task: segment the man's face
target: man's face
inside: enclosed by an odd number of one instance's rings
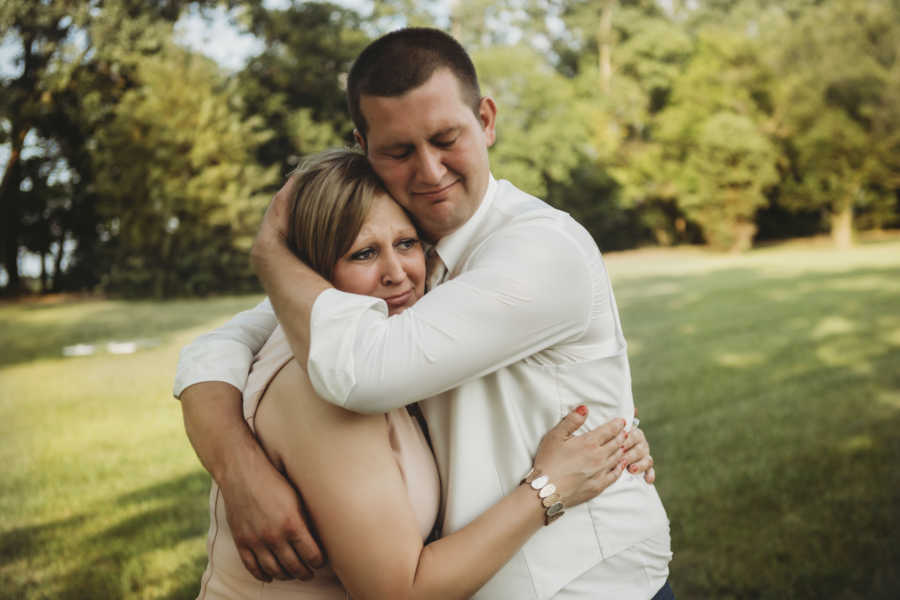
[[[370,162],[393,198],[412,214],[423,235],[433,242],[454,231],[466,222],[479,207],[489,180],[488,148],[494,143],[496,108],[492,98],[481,98],[478,117],[463,100],[456,77],[447,69],[439,69],[422,85],[399,97],[361,96],[360,107],[368,127],[366,140],[358,139],[365,149]]]

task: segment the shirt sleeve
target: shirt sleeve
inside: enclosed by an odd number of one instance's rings
[[[178,398],[187,387],[196,383],[211,381],[219,381],[228,383],[240,390],[244,389],[253,358],[277,326],[277,320],[270,302],[266,299],[253,308],[239,313],[221,327],[199,337],[181,350],[176,370],[173,393]]]
[[[577,242],[561,231],[534,224],[507,228],[491,236],[467,261],[465,272],[441,285],[398,316],[388,317],[384,301],[327,289],[313,305],[308,373],[316,390],[324,399],[355,412],[384,412],[436,394],[492,372],[562,341],[582,335],[589,324],[592,301],[592,282],[588,262]]]

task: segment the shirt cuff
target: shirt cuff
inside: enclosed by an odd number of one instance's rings
[[[374,311],[386,319],[388,315],[387,304],[379,298],[347,293],[330,287],[317,296],[312,309],[310,327],[310,348],[307,369],[310,380],[318,395],[324,399],[339,406],[345,406],[356,383],[354,353],[361,317],[369,311]]]
[[[219,381],[231,384],[239,390],[244,389],[253,355],[249,348],[243,343],[230,340],[219,340],[214,343],[190,345],[181,350],[173,388],[173,395],[178,399],[186,388],[194,384],[209,381]]]

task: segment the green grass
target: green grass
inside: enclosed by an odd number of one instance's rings
[[[866,245],[848,253],[806,248],[773,248],[737,257],[711,256],[696,252],[636,253],[609,260],[630,351],[636,399],[659,466],[659,489],[670,515],[675,556],[672,566],[673,587],[680,598],[896,598],[900,577],[900,298],[900,242]]]
[[[867,244],[845,253],[809,246],[767,248],[735,257],[685,250],[634,252],[607,257],[630,347],[635,394],[659,469],[658,486],[670,515],[675,555],[671,579],[680,599],[894,598],[900,581],[900,338],[900,241]],[[254,305],[257,296],[160,303],[87,300],[56,305],[0,304],[0,598],[194,598],[204,565],[208,480],[184,437],[178,404],[169,393],[179,346],[236,311]],[[157,340],[135,354],[61,358],[61,346],[137,338]]]
[[[207,499],[209,479],[192,453],[182,427],[179,403],[171,397],[171,382],[179,348],[195,336],[238,310],[252,306],[257,297],[240,297],[204,301],[152,302],[82,301],[57,305],[27,304],[0,306],[0,521],[0,598],[90,598],[194,598],[205,561],[205,534],[208,526]],[[79,358],[61,358],[62,345],[154,338],[157,344],[131,355],[100,354]]]

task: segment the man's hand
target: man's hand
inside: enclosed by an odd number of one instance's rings
[[[239,460],[220,486],[225,502],[227,519],[240,556],[245,566],[258,580],[269,581],[273,579],[309,579],[313,576],[310,567],[317,568],[324,564],[324,558],[308,528],[300,496],[287,480],[266,459],[255,467],[251,465],[257,457],[243,457],[250,460]]]
[[[190,386],[182,392],[181,397],[185,427],[189,438],[201,462],[222,490],[227,510],[226,516],[242,560],[249,571],[260,580],[299,578],[308,579],[313,576],[309,567],[317,568],[324,564],[323,554],[308,529],[298,493],[272,464],[243,418],[241,406],[241,392],[236,388],[223,382],[204,382]]]
[[[624,445],[626,451],[623,458],[630,473],[635,474],[643,472],[645,481],[652,484],[655,480],[654,462],[650,452],[649,445],[643,430],[634,427],[627,435]]]
[[[251,251],[251,257],[254,267],[258,271],[265,266],[265,262],[269,257],[269,253],[275,249],[285,247],[289,229],[290,209],[292,199],[297,193],[298,182],[296,177],[289,177],[283,186],[275,195],[267,208]]]

